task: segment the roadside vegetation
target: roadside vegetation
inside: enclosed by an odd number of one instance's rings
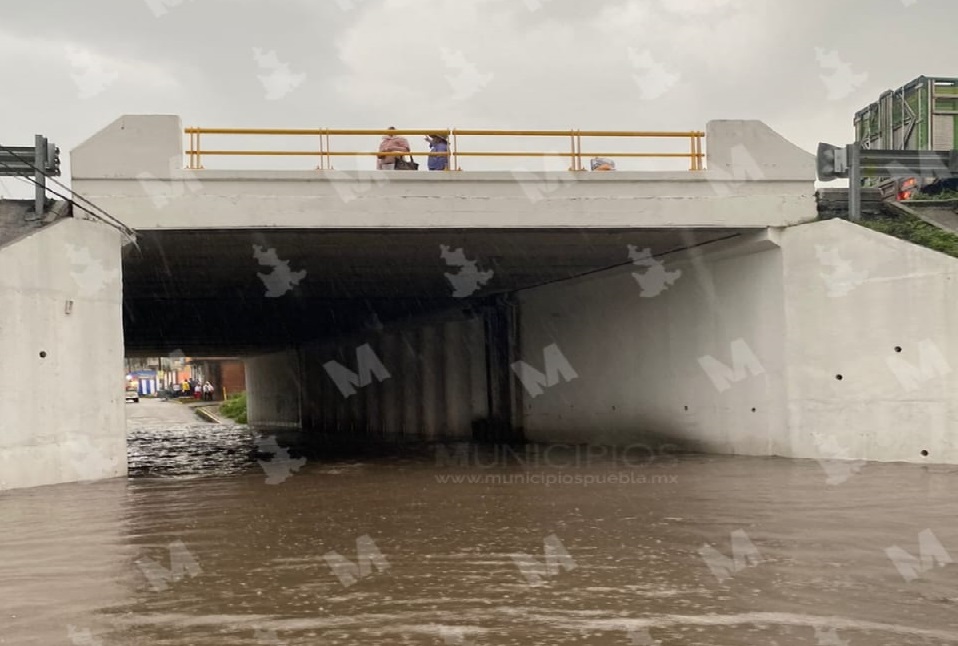
[[[229,396],[226,401],[221,404],[220,411],[223,415],[232,419],[238,423],[244,424],[247,423],[247,399],[245,391],[244,393]]]
[[[886,216],[863,219],[859,224],[874,230],[958,258],[958,235],[944,231],[915,217],[903,215],[893,217]],[[947,199],[936,196],[932,198],[927,199]]]
[[[936,194],[930,194],[920,193],[914,198],[920,200],[958,200],[958,190],[946,190]]]

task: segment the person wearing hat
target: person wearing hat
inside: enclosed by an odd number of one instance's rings
[[[431,152],[439,152],[448,153],[448,146],[447,135],[443,134],[435,134],[424,137],[429,144]],[[448,166],[449,160],[448,155],[429,155],[428,160],[428,170],[432,171],[437,170],[446,170]]]

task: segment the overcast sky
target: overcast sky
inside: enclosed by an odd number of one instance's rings
[[[460,128],[703,129],[709,119],[757,118],[811,152],[819,141],[850,142],[853,114],[886,91],[921,75],[958,76],[958,39],[953,38],[958,2],[953,0],[420,0],[46,0],[39,2],[4,2],[0,14],[0,144],[29,146],[35,133],[45,134],[66,152],[122,114],[179,114],[186,125],[233,127],[456,127]],[[0,195],[23,193],[15,179],[1,178]]]

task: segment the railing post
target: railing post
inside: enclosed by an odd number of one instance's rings
[[[318,138],[319,136],[319,165],[317,166],[317,170],[323,170],[325,165],[324,148],[323,133],[323,129],[319,129]]]
[[[571,165],[569,169],[570,171],[574,171],[577,167],[576,154],[576,145],[575,130],[570,128],[571,157]]]
[[[188,168],[193,169],[195,168],[195,136],[193,127],[188,127],[187,132],[189,136],[188,165]]]
[[[447,149],[446,154],[446,162],[445,169],[447,172],[453,170],[452,148],[453,132],[453,128],[448,128],[446,132]]]
[[[577,157],[576,155],[577,162],[577,166],[576,170],[579,171],[585,170],[584,169],[582,157],[581,130],[576,130],[576,139]]]
[[[452,129],[452,138],[453,156],[455,168],[458,172],[462,170],[459,165],[458,154],[458,135],[455,129]]]
[[[333,169],[332,160],[331,153],[330,155],[331,150],[329,130],[328,128],[325,129],[325,137],[326,159],[326,167],[329,169]]]

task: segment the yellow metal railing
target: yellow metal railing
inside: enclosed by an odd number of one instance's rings
[[[402,155],[450,157],[451,161],[446,170],[461,170],[460,159],[468,157],[567,157],[570,162],[569,170],[584,170],[583,158],[597,157],[612,158],[685,158],[689,160],[691,171],[704,170],[703,132],[635,131],[543,130],[398,129],[394,130],[366,129],[256,129],[187,127],[184,131],[189,136],[188,169],[202,169],[203,156],[299,156],[316,157],[320,161],[316,169],[333,169],[332,157],[359,156],[397,156]],[[387,134],[407,136],[414,135],[441,135],[447,137],[449,152],[412,151],[408,153],[348,150],[334,150],[330,137],[358,137],[381,136]],[[250,135],[315,137],[318,141],[318,148],[311,150],[281,150],[203,149],[201,138],[205,135]],[[467,136],[492,137],[536,137],[563,138],[568,141],[568,151],[496,151],[464,150],[459,138]],[[687,139],[689,152],[582,152],[582,138],[612,138]]]

